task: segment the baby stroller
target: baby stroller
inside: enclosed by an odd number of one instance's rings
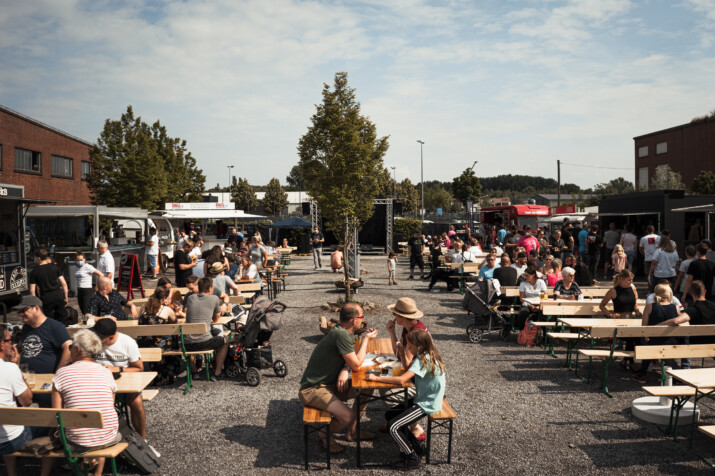
[[[272,349],[270,341],[273,331],[281,328],[283,324],[283,312],[287,306],[277,301],[271,302],[266,296],[261,296],[255,300],[247,314],[245,325],[237,329],[235,338],[229,347],[225,367],[227,375],[232,378],[236,378],[240,374],[245,375],[249,386],[259,386],[261,379],[260,370],[272,368],[276,376],[283,378],[287,376],[287,365],[281,360],[273,360]],[[246,313],[245,309],[235,307],[236,320],[240,320]]]
[[[502,314],[498,309],[500,302],[496,293],[492,280],[491,280],[479,281],[473,286],[466,288],[466,292],[462,301],[462,307],[466,310],[468,314],[474,314],[474,324],[469,325],[466,329],[467,336],[471,342],[476,343],[480,342],[485,334],[499,334],[504,340],[508,339],[511,328],[509,319]]]

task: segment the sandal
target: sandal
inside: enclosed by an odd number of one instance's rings
[[[344,448],[334,441],[331,441],[330,444],[329,451],[331,454],[335,454],[343,452]],[[318,435],[322,446],[323,450],[328,451],[328,447],[327,434],[321,430]]]
[[[365,431],[361,431],[360,436],[360,440],[363,441],[367,441],[372,440],[377,438],[377,435],[373,433]],[[347,435],[346,433],[346,440],[352,442],[356,441],[356,435],[352,435],[348,433]]]

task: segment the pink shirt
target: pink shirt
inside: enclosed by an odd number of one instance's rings
[[[561,274],[560,272],[558,273],[552,273],[547,275],[548,286],[553,288],[558,281],[563,279]]]
[[[66,429],[66,435],[69,441],[78,445],[89,447],[104,445],[111,443],[115,438],[118,431],[118,420],[117,413],[114,407],[114,397],[117,387],[110,370],[98,363],[86,361],[79,361],[58,370],[53,379],[53,384],[62,396],[64,409],[98,410],[102,412],[104,427],[100,429]]]
[[[525,248],[527,256],[528,256],[531,250],[538,250],[540,246],[539,242],[534,236],[530,235],[525,235],[517,242],[517,246]]]
[[[636,236],[630,233],[625,233],[621,238],[621,245],[623,246],[624,250],[635,250],[636,246],[637,238]]]
[[[614,271],[617,273],[621,271],[626,268],[627,257],[625,254],[621,256],[617,253],[613,253],[612,256],[612,264],[614,268]]]

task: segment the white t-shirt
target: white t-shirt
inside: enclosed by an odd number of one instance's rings
[[[687,274],[687,270],[689,265],[692,263],[693,259],[686,259],[681,262],[681,264],[679,268],[679,272],[681,272],[685,274]],[[687,280],[687,276],[683,276],[680,287],[679,292],[684,293]]]
[[[520,267],[517,263],[512,263],[511,267],[517,270],[517,277],[519,277],[523,274],[527,267],[527,266],[525,263],[524,265]]]
[[[644,252],[645,256],[644,261],[652,261],[655,252],[658,244],[660,240],[659,236],[655,234],[651,234],[645,236],[640,239],[639,246],[644,248]]]
[[[189,254],[189,257],[193,257],[194,256],[199,260],[201,259],[202,255],[201,249],[198,247],[194,247]]]
[[[147,254],[155,256],[159,254],[159,242],[158,235],[154,234],[156,235],[152,235],[149,239],[149,243],[150,242],[154,243],[151,245]]]
[[[111,272],[114,276],[115,264],[114,259],[111,253],[107,250],[106,252],[99,256],[99,259],[97,264],[97,268],[105,277]]]
[[[15,398],[25,392],[27,386],[22,378],[22,374],[19,368],[16,364],[4,361],[0,359],[0,407],[18,407]],[[23,430],[24,426],[12,425],[0,425],[0,443],[5,443],[19,437]]]
[[[258,276],[258,271],[256,265],[252,264],[250,264],[250,265],[247,269],[245,268],[242,269],[242,273],[240,277],[245,278],[247,277],[255,281]]]
[[[109,346],[104,346],[95,361],[102,365],[121,367],[129,367],[129,364],[136,362],[141,359],[137,343],[134,339],[125,334],[117,333],[118,338],[115,343]]]
[[[474,255],[477,255],[482,253],[482,249],[478,246],[471,246],[468,251]]]
[[[93,274],[96,269],[91,265],[86,263],[82,266],[77,268],[75,275],[76,276],[78,288],[93,288],[92,278]]]
[[[669,252],[671,253],[666,252],[661,249],[657,249],[653,255],[652,260],[658,262],[654,271],[655,278],[667,278],[675,276],[677,275],[676,268],[677,262],[679,258],[677,251]]]
[[[545,283],[541,280],[537,279],[535,284],[531,285],[528,281],[522,281],[519,287],[520,292],[524,292],[525,298],[539,298],[541,293],[546,293],[547,287]]]

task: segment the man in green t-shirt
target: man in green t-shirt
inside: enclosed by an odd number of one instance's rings
[[[348,370],[358,371],[364,360],[369,340],[377,337],[377,330],[369,329],[364,333],[358,353],[354,349],[354,331],[362,326],[363,312],[359,305],[349,302],[340,309],[340,324],[333,327],[329,333],[318,343],[309,360],[301,381],[299,397],[304,405],[328,411],[333,417],[331,424],[331,439],[329,449],[330,453],[337,453],[343,450],[332,437],[335,433],[349,426],[346,438],[350,441],[355,440],[356,423],[355,412],[342,402],[354,397],[350,384]],[[376,435],[361,431],[361,440],[373,439]],[[324,447],[328,449],[327,435],[321,431],[320,437]]]

